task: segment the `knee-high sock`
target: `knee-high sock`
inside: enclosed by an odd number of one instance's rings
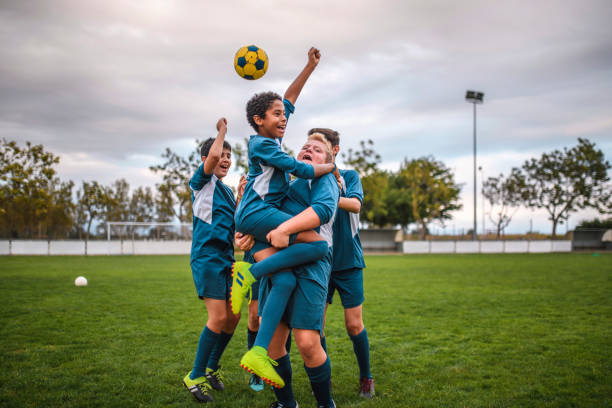
[[[265,303],[261,317],[262,317],[258,333],[256,337],[254,345],[268,349],[269,344],[286,308],[289,299],[296,285],[296,279],[294,275],[291,271],[282,271],[271,276],[272,286]]]
[[[251,331],[251,330],[247,328],[247,349],[252,349],[250,348],[254,345],[255,339],[256,337],[258,332],[256,331]]]
[[[360,378],[372,378],[370,368],[369,343],[367,333],[365,327],[362,332],[355,336],[349,335],[350,338],[353,343],[353,347],[357,360],[359,368],[360,374]]]
[[[325,336],[321,336],[320,341],[321,345],[324,350],[327,355],[328,353],[326,341],[326,337]]]
[[[265,275],[274,273],[300,265],[310,263],[320,259],[326,255],[328,251],[328,245],[326,241],[316,241],[309,243],[302,243],[294,244],[276,253],[261,261],[254,264],[250,267],[250,271],[253,276],[258,279]]]
[[[189,378],[194,379],[205,375],[207,363],[213,348],[219,339],[220,335],[214,332],[205,326],[201,333],[194,363],[193,369]]]
[[[288,354],[277,360],[278,366],[275,367],[275,369],[279,375],[283,379],[285,383],[285,387],[281,388],[274,388],[274,392],[278,401],[283,404],[283,406],[291,408],[295,408],[297,404],[295,400],[292,388],[292,371],[289,354]]]
[[[219,361],[227,345],[231,339],[234,333],[227,333],[222,331],[219,336],[219,338],[213,349],[211,353],[207,364],[207,368],[209,368],[214,371],[219,368]]]
[[[285,346],[286,352],[287,350],[287,354],[289,354],[291,349],[292,341],[292,332],[290,329],[288,336]]]
[[[332,400],[330,383],[331,375],[331,366],[329,356],[322,365],[317,367],[311,368],[304,366],[310,381],[312,389],[319,406],[327,407],[332,406]]]

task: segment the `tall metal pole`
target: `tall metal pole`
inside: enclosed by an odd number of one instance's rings
[[[474,124],[473,133],[473,177],[474,181],[473,196],[474,207],[473,220],[473,240],[477,240],[477,202],[476,198],[477,194],[477,182],[476,169],[477,171],[476,158],[477,153],[476,146],[476,103],[473,103],[473,120]]]

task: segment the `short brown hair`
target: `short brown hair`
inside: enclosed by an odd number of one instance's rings
[[[333,147],[339,146],[339,132],[333,130],[328,128],[313,128],[308,131],[308,135],[311,135],[315,133],[319,133],[323,135],[331,145],[333,149]]]

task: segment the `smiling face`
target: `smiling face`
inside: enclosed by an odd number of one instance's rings
[[[323,164],[331,162],[331,157],[328,151],[327,147],[324,142],[316,140],[308,140],[303,146],[298,155],[297,160],[312,164]]]
[[[266,137],[275,138],[282,138],[284,134],[287,121],[285,114],[284,104],[281,100],[275,99],[266,111],[264,118],[256,115],[253,118],[258,127],[259,134]]]
[[[220,180],[226,176],[230,169],[232,164],[231,159],[231,150],[224,148],[222,152],[221,157],[219,161],[215,167],[213,172],[216,177]],[[206,156],[202,156],[202,162],[206,161]]]

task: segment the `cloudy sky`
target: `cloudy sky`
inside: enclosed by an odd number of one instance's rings
[[[123,177],[133,186],[153,185],[159,180],[147,167],[161,162],[160,154],[167,147],[185,155],[194,148],[194,140],[214,136],[217,117],[228,117],[228,140],[235,144],[251,133],[244,114],[245,103],[253,93],[271,89],[282,94],[307,61],[307,49],[313,45],[322,50],[321,62],[300,96],[285,139],[290,148],[298,149],[309,127],[322,126],[340,130],[342,149],[357,148],[360,140],[372,138],[386,169],[397,170],[403,159],[432,155],[452,168],[462,188],[463,208],[447,226],[447,230],[472,227],[472,106],[464,101],[465,89],[483,90],[486,102],[478,107],[478,162],[485,177],[502,173],[543,152],[576,144],[578,136],[592,140],[612,161],[612,4],[609,0],[521,1],[331,1],[285,2],[272,0],[219,2],[207,1],[126,0],[84,1],[80,0],[18,1],[0,0],[0,138],[40,144],[60,156],[59,175],[63,180],[97,180],[106,184]],[[267,74],[258,81],[245,81],[233,71],[233,54],[246,43],[263,47],[271,60]],[[545,213],[519,210],[509,229],[524,233],[532,219],[534,230],[551,231]],[[570,229],[583,218],[596,216],[594,212],[581,212],[570,218]],[[482,201],[478,199],[478,222],[481,229]],[[225,182],[235,184],[239,173],[232,173]]]

